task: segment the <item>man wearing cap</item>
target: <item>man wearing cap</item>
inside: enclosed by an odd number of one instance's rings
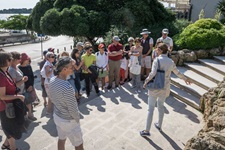
[[[173,42],[172,38],[171,38],[168,36],[169,32],[169,30],[165,28],[165,29],[162,30],[162,37],[159,38],[158,37],[157,42],[161,42],[165,43],[168,47],[169,52],[172,52],[173,48]]]
[[[114,42],[108,46],[109,65],[109,84],[107,88],[107,89],[111,89],[112,87],[112,83],[115,79],[115,87],[118,87],[119,85],[119,80],[120,64],[120,60],[122,59],[123,49],[123,45],[119,43],[120,40],[118,36],[114,36],[112,41]]]
[[[143,47],[142,53],[141,64],[141,79],[143,80],[145,79],[145,75],[144,72],[145,72],[147,76],[150,72],[151,68],[151,57],[153,45],[153,40],[149,35],[151,32],[148,31],[148,29],[143,29],[141,33],[140,33],[142,36],[141,42],[141,46]]]
[[[57,58],[58,58],[56,54],[54,52],[54,48],[50,48],[49,47],[48,52],[52,52],[54,54],[55,58],[53,63],[51,64],[55,65],[57,61],[56,57]]]

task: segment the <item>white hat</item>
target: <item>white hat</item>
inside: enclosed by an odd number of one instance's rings
[[[167,34],[169,33],[169,30],[165,28],[165,29],[162,30],[162,33]]]
[[[133,41],[134,41],[134,38],[133,37],[129,37],[128,40],[128,42]]]
[[[113,39],[114,40],[118,42],[119,40],[120,42],[120,38],[118,36],[114,36]]]
[[[81,46],[83,47],[83,42],[78,42],[76,45],[76,47]]]
[[[139,34],[143,35],[145,34],[149,34],[152,33],[147,30],[149,29],[142,29],[142,32]]]

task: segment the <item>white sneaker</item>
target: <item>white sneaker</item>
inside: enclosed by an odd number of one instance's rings
[[[141,93],[141,90],[137,90],[138,93]]]

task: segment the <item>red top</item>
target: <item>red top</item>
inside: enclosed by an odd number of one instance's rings
[[[0,83],[0,87],[5,87],[6,89],[6,93],[4,94],[9,95],[14,95],[16,90],[15,86],[13,82],[14,81],[12,81],[5,75],[1,72],[0,73],[0,79],[1,79]],[[5,105],[2,101],[1,99],[0,102],[0,111],[6,110],[5,109]],[[7,103],[12,102],[12,100],[8,100],[6,101]]]
[[[122,43],[121,45],[120,43],[116,45],[112,44],[111,43],[108,47],[108,52],[119,51],[123,49]],[[122,59],[122,53],[121,55],[115,56],[109,56],[109,60],[117,61]]]

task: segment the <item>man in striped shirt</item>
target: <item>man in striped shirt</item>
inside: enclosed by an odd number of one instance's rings
[[[65,148],[65,144],[67,136],[75,148],[77,150],[83,150],[83,143],[82,134],[80,126],[79,121],[80,120],[78,107],[77,102],[75,96],[75,92],[73,88],[70,83],[66,80],[68,76],[72,74],[74,70],[74,62],[71,58],[67,57],[61,57],[56,65],[56,70],[58,75],[52,78],[49,85],[49,90],[51,98],[54,99],[52,102],[54,105],[54,122],[55,122],[59,138],[58,141],[58,150],[64,150]]]

